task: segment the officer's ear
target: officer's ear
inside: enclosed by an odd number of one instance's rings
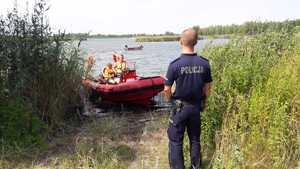
[[[183,45],[181,36],[179,40],[181,47]]]
[[[194,47],[197,43],[197,39],[196,41],[194,41],[193,45]]]

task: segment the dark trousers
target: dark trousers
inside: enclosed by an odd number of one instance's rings
[[[170,125],[167,132],[169,140],[169,161],[171,169],[184,169],[183,144],[184,133],[187,128],[188,138],[189,136],[190,149],[191,169],[199,169],[201,164],[200,145],[200,134],[201,128],[200,110],[199,106],[190,105],[186,105],[178,111],[172,114],[170,118]]]

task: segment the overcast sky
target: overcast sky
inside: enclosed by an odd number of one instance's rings
[[[109,34],[144,33],[163,33],[169,31],[180,33],[184,28],[199,25],[203,27],[211,25],[226,24],[240,24],[246,21],[260,20],[261,21],[269,20],[280,21],[288,19],[300,19],[300,0],[48,0],[51,7],[48,13],[50,23],[55,30],[63,29],[69,32],[85,32],[92,31],[92,34],[98,33]],[[0,14],[4,14],[13,7],[15,0],[0,0]],[[26,0],[18,0],[19,8],[25,9]],[[28,0],[31,5],[36,0]]]

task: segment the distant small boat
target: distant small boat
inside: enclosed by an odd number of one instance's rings
[[[142,50],[143,49],[143,45],[138,46],[134,47],[128,47],[126,44],[124,49],[128,51],[138,50]]]

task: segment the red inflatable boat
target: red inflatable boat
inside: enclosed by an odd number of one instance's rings
[[[83,84],[91,88],[98,93],[103,101],[115,102],[120,103],[126,103],[137,104],[145,106],[149,105],[151,98],[153,97],[162,91],[164,87],[164,78],[159,76],[147,77],[140,77],[136,76],[135,69],[124,74],[122,78],[121,83],[117,84],[104,84],[96,81],[90,80],[83,80]]]

